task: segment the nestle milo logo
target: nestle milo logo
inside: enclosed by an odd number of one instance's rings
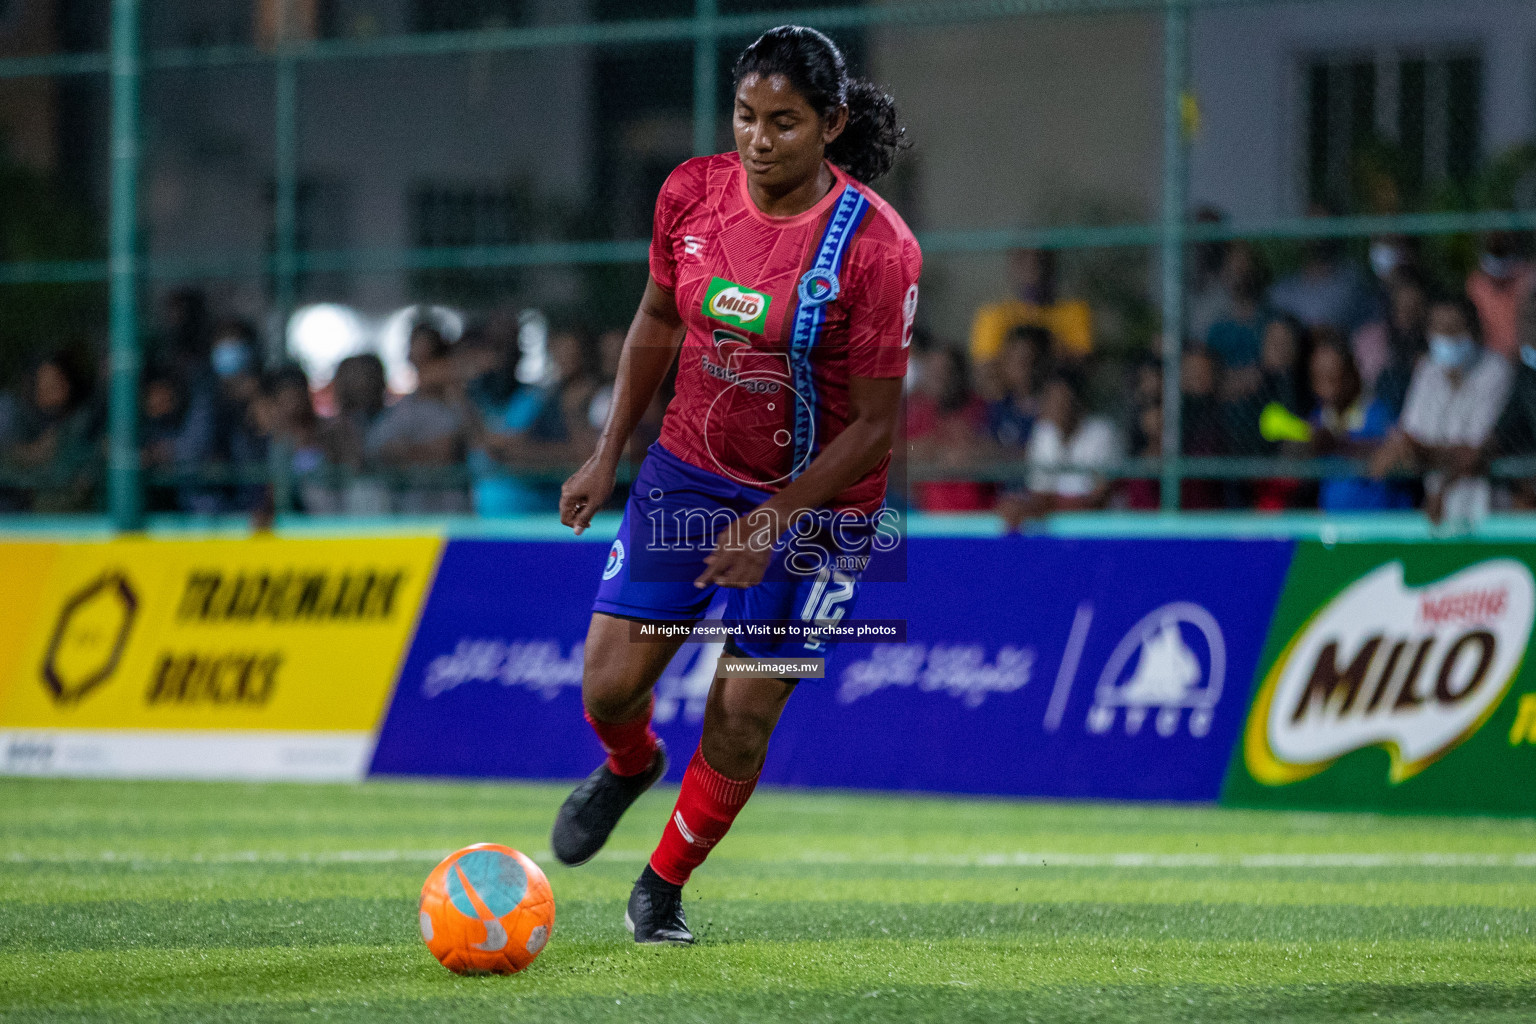
[[[744,287],[716,276],[711,281],[703,302],[703,311],[706,316],[719,320],[732,322],[750,331],[761,333],[765,327],[767,313],[771,299],[768,295]]]
[[[1512,559],[1490,559],[1421,587],[1406,586],[1402,562],[1385,564],[1354,582],[1306,622],[1282,651],[1263,682],[1244,733],[1244,760],[1251,775],[1262,784],[1286,785],[1320,773],[1345,754],[1369,746],[1381,746],[1391,755],[1390,780],[1395,784],[1411,778],[1474,734],[1487,720],[1505,694],[1525,654],[1536,609],[1536,584],[1527,566]]]

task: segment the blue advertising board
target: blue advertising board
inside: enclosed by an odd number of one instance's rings
[[[997,538],[912,538],[907,545],[907,582],[866,583],[853,617],[907,621],[904,643],[840,645],[827,658],[826,679],[802,683],[774,736],[762,781],[773,784],[1067,797],[1215,801],[1245,713],[1261,649],[1293,552],[1288,541],[1204,540],[1076,540],[1014,536]],[[372,766],[375,773],[533,778],[579,778],[599,762],[603,753],[583,721],[580,698],[582,643],[607,547],[559,542],[451,541],[447,547],[383,726]],[[656,687],[656,726],[672,750],[675,781],[695,747],[719,644],[688,644]]]

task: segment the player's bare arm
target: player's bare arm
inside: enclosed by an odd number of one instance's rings
[[[609,415],[594,452],[562,486],[560,505],[561,522],[581,535],[612,492],[618,464],[627,442],[660,387],[683,339],[683,324],[673,294],[660,286],[654,279],[649,279],[642,300],[628,331],[619,364]]]

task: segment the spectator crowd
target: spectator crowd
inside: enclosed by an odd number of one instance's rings
[[[1421,508],[1436,521],[1473,521],[1492,507],[1536,508],[1536,490],[1525,480],[1489,482],[1488,467],[1499,456],[1536,456],[1536,269],[1518,236],[1500,233],[1482,238],[1476,266],[1457,290],[1436,288],[1414,238],[1374,238],[1365,260],[1351,261],[1342,242],[1308,242],[1298,267],[1273,282],[1262,250],[1242,241],[1197,246],[1188,298],[1188,331],[1177,388],[1181,453],[1191,468],[1179,496],[1181,508],[1346,511]],[[573,328],[549,332],[540,379],[518,374],[526,357],[516,316],[494,315],[454,336],[426,314],[410,328],[408,355],[415,386],[396,395],[376,354],[350,355],[320,388],[294,363],[274,361],[250,323],[212,317],[200,292],[182,289],[164,299],[141,381],[139,439],[150,511],[204,514],[509,514],[554,509],[560,479],[590,452],[606,417],[625,334]],[[1165,387],[1159,358],[1106,359],[1089,303],[1060,292],[1053,252],[1022,250],[1009,254],[1010,295],[977,311],[967,347],[916,335],[907,385],[906,436],[913,505],[929,512],[994,510],[1012,525],[1060,511],[1161,506],[1156,466],[1164,451]],[[63,349],[37,360],[20,386],[0,393],[0,511],[69,512],[100,508],[106,433],[105,364],[85,350]],[[656,437],[669,392],[664,387],[635,436],[632,458]],[[1246,457],[1246,479],[1213,475],[1207,459]]]
[[[1536,509],[1536,491],[1525,479],[1490,483],[1489,464],[1500,456],[1536,456],[1536,268],[1516,235],[1497,233],[1482,238],[1476,266],[1456,290],[1436,288],[1415,238],[1371,239],[1368,258],[1355,265],[1341,241],[1308,242],[1296,270],[1272,281],[1261,249],[1243,241],[1197,246],[1178,389],[1179,440],[1188,469],[1179,498],[1181,509],[1360,511],[1421,508],[1436,522],[1471,523],[1494,507]],[[968,349],[918,338],[909,385],[908,427],[911,462],[924,468],[912,490],[916,505],[928,511],[997,511],[1012,525],[1053,512],[1109,508],[1151,510],[1162,503],[1156,465],[1164,452],[1165,392],[1160,359],[1108,360],[1096,351],[1093,314],[1086,302],[1058,294],[1052,253],[1022,250],[1010,255],[1011,296],[977,310]],[[1241,457],[1248,473],[1208,477],[1213,459]],[[1108,394],[1101,416],[1088,403],[1093,393]]]
[[[141,380],[139,437],[148,511],[202,514],[251,514],[259,519],[283,512],[355,515],[543,512],[554,508],[561,478],[591,450],[606,416],[624,333],[613,330],[596,337],[577,329],[551,332],[543,348],[546,371],[532,384],[517,377],[523,350],[516,316],[495,316],[451,339],[428,314],[409,327],[408,359],[416,381],[405,394],[391,394],[384,362],[371,352],[342,359],[330,380],[318,389],[297,363],[268,359],[254,326],[239,320],[212,321],[201,293],[181,290],[168,296]],[[75,512],[99,509],[106,440],[106,367],[69,348],[39,359],[21,387],[0,395],[0,511]],[[668,394],[658,396],[633,438],[636,456],[657,435]]]

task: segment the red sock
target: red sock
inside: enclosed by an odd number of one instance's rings
[[[651,726],[653,699],[648,698],[645,710],[632,720],[622,723],[602,723],[584,711],[586,720],[595,732],[608,756],[608,766],[617,776],[636,776],[652,766],[658,743],[657,737]]]
[[[758,776],[739,781],[726,778],[707,764],[700,749],[694,755],[685,773],[677,802],[659,843],[650,860],[650,866],[659,876],[675,885],[685,885],[693,870],[703,862],[712,848],[724,837],[738,813],[747,802],[757,784]]]

